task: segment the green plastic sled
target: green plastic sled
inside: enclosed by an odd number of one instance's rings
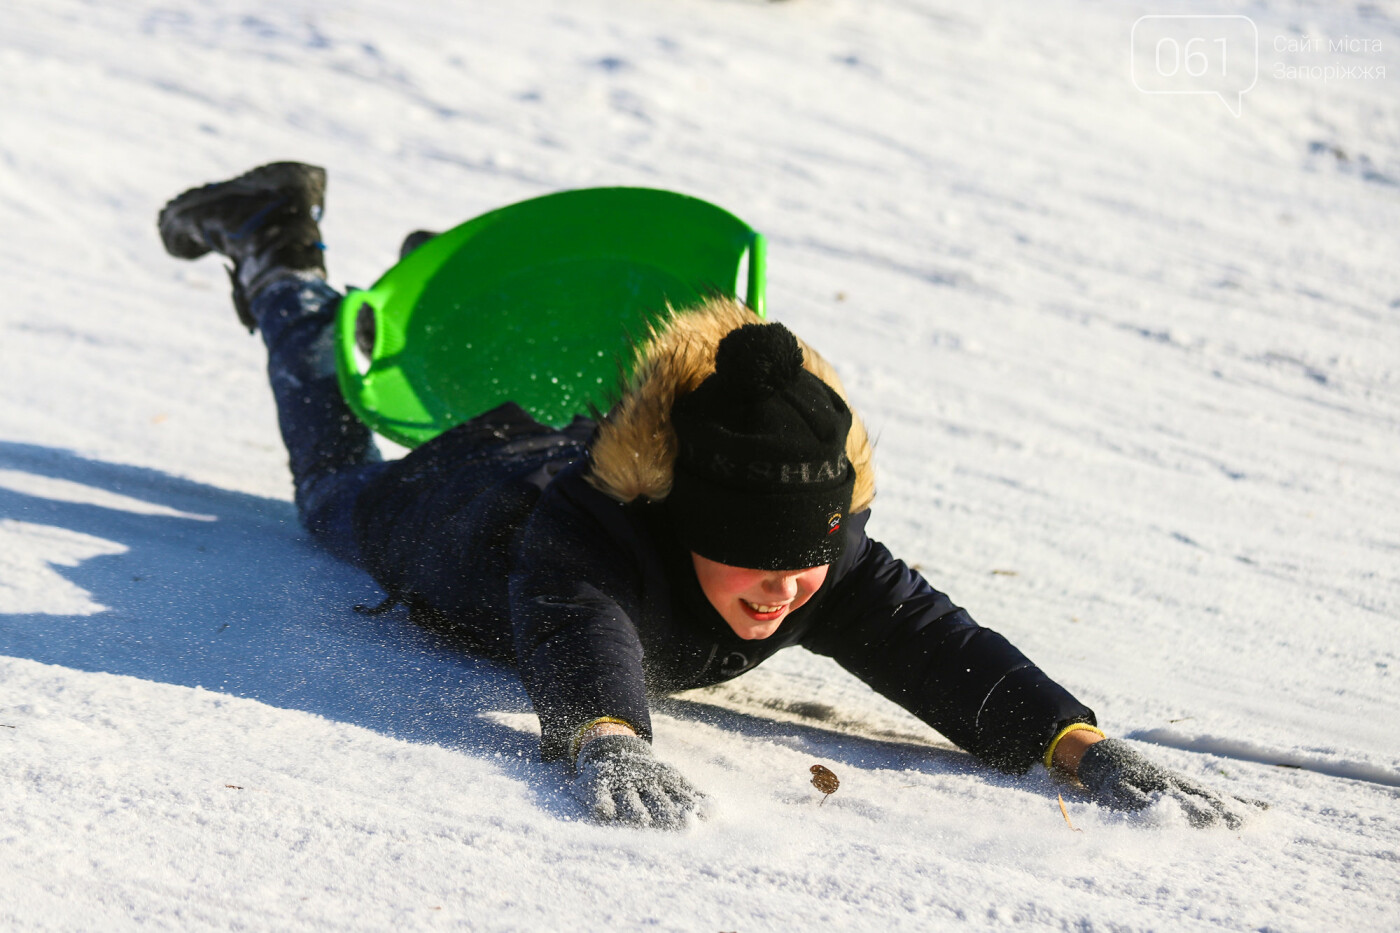
[[[561,426],[595,406],[603,409],[616,389],[632,343],[665,308],[689,306],[714,293],[735,296],[742,260],[749,256],[745,303],[764,315],[764,238],[733,215],[707,202],[668,191],[638,188],[601,188],[561,192],[488,212],[432,239],[395,265],[369,290],[349,290],[336,321],[340,386],[351,409],[376,433],[413,448],[469,418],[512,399],[544,423]],[[362,313],[373,314],[375,338],[368,360],[356,350],[356,321]]]

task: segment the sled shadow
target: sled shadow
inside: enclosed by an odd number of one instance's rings
[[[707,723],[726,732],[765,740],[810,754],[814,761],[853,769],[910,772],[931,775],[958,775],[994,785],[1029,789],[1025,778],[1004,774],[991,769],[960,749],[915,735],[853,732],[850,722],[823,723],[820,718],[787,715],[781,710],[774,716],[728,708],[718,696],[715,703],[707,701],[704,690],[654,703],[654,710],[679,718]]]
[[[529,700],[512,670],[469,655],[408,621],[403,610],[375,618],[352,611],[355,603],[377,603],[384,595],[369,576],[319,550],[299,526],[291,503],[221,489],[150,469],[109,463],[38,445],[0,442],[0,531],[12,539],[0,554],[6,579],[0,579],[0,653],[83,670],[105,672],[189,687],[197,686],[364,727],[392,737],[467,749],[482,748],[537,760],[537,739],[481,716],[490,711],[529,712]]]

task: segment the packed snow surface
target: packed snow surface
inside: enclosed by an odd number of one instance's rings
[[[515,0],[510,4],[440,0],[7,1],[0,16],[0,357],[7,387],[0,432],[0,928],[13,929],[929,930],[943,928],[1389,930],[1400,924],[1400,22],[1393,5],[1292,0],[1214,6],[1021,0],[984,5],[935,0]],[[153,223],[158,207],[181,189],[289,157],[330,169],[325,235],[333,283],[368,285],[394,260],[400,237],[554,189],[619,184],[674,188],[727,206],[769,236],[769,310],[833,359],[878,442],[879,491],[871,531],[1097,710],[1103,726],[1157,760],[1222,790],[1274,804],[1242,832],[1192,830],[1169,804],[1132,818],[1103,810],[1038,768],[1021,780],[989,771],[825,660],[794,651],[732,684],[665,703],[657,715],[657,750],[715,797],[714,817],[677,835],[596,826],[580,818],[562,768],[537,762],[534,716],[510,672],[454,653],[397,617],[364,618],[350,606],[380,598],[373,581],[317,552],[297,526],[259,345],[236,325],[219,262],[179,263],[163,254]],[[1258,81],[1241,97],[1142,94],[1133,84],[1134,22],[1157,13],[1247,15],[1257,31]],[[807,769],[818,762],[838,773],[842,787],[821,807]],[[1199,21],[1205,38],[1242,20]]]

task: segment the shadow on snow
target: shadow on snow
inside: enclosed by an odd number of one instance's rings
[[[529,699],[511,669],[469,655],[406,621],[404,610],[376,617],[353,612],[354,603],[376,603],[383,595],[368,575],[320,551],[298,525],[291,503],[221,489],[150,469],[92,460],[62,449],[0,441],[0,470],[61,484],[62,494],[39,493],[0,486],[0,520],[61,529],[110,543],[109,550],[67,566],[36,554],[25,556],[82,590],[100,606],[86,613],[0,612],[0,653],[82,670],[105,672],[189,687],[197,686],[351,724],[398,738],[519,759],[522,777],[538,787],[545,810],[559,807],[552,789],[565,779],[561,769],[538,772],[536,735],[502,724],[491,713],[530,713]],[[807,746],[828,760],[869,768],[972,773],[994,783],[1005,777],[974,765],[969,755],[920,743],[851,735],[826,727],[715,707],[695,693],[659,704],[671,716],[717,724],[737,733]]]

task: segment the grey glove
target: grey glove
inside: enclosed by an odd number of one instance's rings
[[[1231,829],[1238,829],[1245,821],[1249,808],[1268,809],[1266,802],[1219,794],[1186,777],[1156,765],[1119,739],[1108,739],[1091,744],[1084,752],[1078,767],[1077,777],[1101,804],[1117,809],[1136,810],[1149,806],[1163,794],[1178,802],[1193,826],[1203,827],[1222,823]]]
[[[688,813],[703,816],[700,805],[705,796],[685,779],[676,769],[655,757],[649,743],[639,737],[624,735],[606,735],[589,740],[578,756],[572,792],[594,819],[603,822],[616,822],[672,828],[682,828]]]

